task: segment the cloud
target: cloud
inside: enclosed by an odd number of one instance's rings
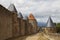
[[[8,8],[9,5],[12,3],[14,3],[18,11],[18,12],[22,12],[23,15],[29,15],[31,11],[36,18],[37,19],[43,22],[44,20],[47,20],[48,17],[51,16],[54,22],[60,22],[60,0],[0,0],[0,4],[4,5],[5,7]],[[43,21],[42,20],[43,20]],[[46,21],[45,22],[46,22]]]

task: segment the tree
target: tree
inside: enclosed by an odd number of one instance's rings
[[[56,26],[58,34],[59,32],[60,34],[60,23],[57,23]]]

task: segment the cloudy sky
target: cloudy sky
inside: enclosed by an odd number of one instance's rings
[[[20,12],[24,15],[28,15],[32,12],[35,17],[37,20],[37,21],[42,22],[46,22],[49,16],[51,16],[51,17],[54,23],[55,21],[56,23],[60,22],[60,0],[0,0],[0,4],[1,4],[7,8],[8,8],[9,5],[13,3],[16,7],[16,8],[18,11],[19,12]]]

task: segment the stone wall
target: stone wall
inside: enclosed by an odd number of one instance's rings
[[[21,23],[20,32],[21,35],[25,35],[25,23],[23,19],[21,19]]]
[[[21,25],[21,18],[18,18],[18,23],[19,29],[19,33],[21,36],[20,32],[21,34],[20,30],[21,31],[20,29]]]
[[[2,40],[6,39],[10,37],[12,37],[12,26],[13,28],[12,24],[13,26],[12,22],[12,18],[13,20],[12,15],[13,13],[10,12],[2,6],[0,4],[0,40]]]
[[[4,40],[10,38],[21,36],[28,35],[34,33],[38,32],[37,31],[37,24],[36,20],[24,20],[23,18],[19,18],[17,17],[17,13],[16,12],[12,12],[0,5],[0,40]],[[29,22],[30,21],[34,22],[33,23],[33,25]]]
[[[47,28],[43,28],[43,31],[46,33],[56,33],[56,28],[52,27],[45,27]]]
[[[27,22],[26,30],[26,34],[29,35],[29,34],[33,34],[33,25],[32,27],[31,23]]]
[[[28,25],[27,29],[28,33],[28,34],[32,34],[32,26],[29,22]]]
[[[15,13],[11,12],[2,6],[0,4],[0,40],[3,40],[11,37],[15,37],[20,35],[19,32],[19,25],[17,17],[17,13]]]
[[[26,25],[25,23],[26,26],[25,27],[26,35],[32,34],[31,30],[33,29],[31,29],[32,25],[28,22],[26,20]]]
[[[19,36],[20,34],[19,33],[20,29],[19,31],[19,25],[17,15],[17,13],[13,13],[12,15],[13,15],[12,19],[13,18],[12,20],[13,24],[13,31],[12,29],[13,33],[13,37]]]
[[[29,19],[29,23],[31,23],[32,27],[33,34],[34,32],[35,34],[38,30],[37,24],[36,20],[33,19]]]

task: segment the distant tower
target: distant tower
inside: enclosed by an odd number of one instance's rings
[[[51,18],[50,16],[47,22],[47,26],[44,28],[44,32],[49,33],[55,33],[56,31],[56,27],[53,22]]]
[[[54,24],[50,16],[47,22],[47,27],[54,27]]]
[[[29,19],[29,23],[31,23],[32,27],[31,31],[32,29],[32,33],[36,33],[37,31],[37,22],[35,18],[32,14],[31,12],[28,18]]]
[[[17,14],[17,11],[14,4],[10,4],[10,7],[9,5],[8,10],[12,12],[16,12]]]

